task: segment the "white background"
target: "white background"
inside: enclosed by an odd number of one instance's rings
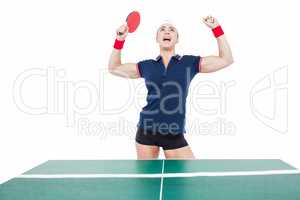
[[[128,80],[113,76],[105,72],[115,36],[115,29],[121,25],[129,12],[133,10],[139,10],[142,18],[139,29],[127,38],[122,58],[124,62],[135,62],[148,58],[155,58],[159,53],[155,38],[156,29],[165,20],[170,20],[177,26],[180,36],[180,41],[176,49],[178,54],[189,54],[205,56],[217,53],[216,42],[211,32],[202,22],[202,17],[211,14],[218,19],[224,30],[231,45],[235,61],[233,65],[223,70],[209,74],[197,74],[191,85],[188,104],[187,121],[194,123],[196,119],[204,125],[220,121],[224,121],[234,127],[232,134],[222,134],[220,127],[201,127],[211,132],[188,129],[187,138],[197,158],[279,158],[299,168],[300,164],[299,125],[299,77],[299,13],[291,1],[169,1],[73,1],[52,0],[48,1],[11,1],[0,2],[0,87],[1,95],[0,114],[1,118],[0,141],[0,183],[5,181],[49,159],[135,159],[134,133],[140,110],[145,103],[145,90],[142,79]],[[91,123],[90,132],[80,132],[79,121]],[[50,93],[59,83],[70,91]],[[120,121],[125,122],[131,126],[117,127],[112,124]],[[222,82],[235,84],[226,90],[222,89]],[[194,98],[200,94],[207,94],[199,100]],[[87,84],[95,86],[88,90],[83,86]],[[45,110],[38,114],[36,107],[41,107]],[[202,110],[207,109],[214,112],[208,114]],[[110,109],[114,109],[114,113],[105,113]],[[51,78],[52,71],[55,75],[55,79]],[[128,85],[141,88],[133,88],[129,89]],[[56,98],[58,103],[53,107]],[[105,127],[105,131],[98,128]],[[27,77],[22,83],[22,78]]]

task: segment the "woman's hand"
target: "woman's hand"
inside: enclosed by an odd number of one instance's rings
[[[217,19],[211,16],[206,16],[208,17],[203,17],[203,21],[209,28],[213,29],[217,27],[218,25],[219,27],[219,24],[217,20],[215,20]]]
[[[128,33],[128,28],[127,24],[125,24],[121,26],[117,29],[116,34],[117,32],[117,34],[116,38],[121,41],[125,40],[126,37]]]

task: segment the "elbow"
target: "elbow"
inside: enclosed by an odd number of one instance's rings
[[[229,57],[231,58],[227,58],[225,61],[225,66],[228,66],[234,63],[233,57]]]
[[[228,61],[228,65],[230,65],[234,63],[233,57],[232,59],[231,57]]]
[[[110,67],[109,66],[108,71],[109,73],[114,74],[114,69]]]
[[[116,73],[115,72],[116,66],[109,64],[108,67],[108,72],[112,74]]]

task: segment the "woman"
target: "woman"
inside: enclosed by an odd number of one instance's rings
[[[182,56],[175,54],[175,47],[178,42],[178,32],[174,25],[167,23],[162,24],[157,31],[156,40],[159,45],[160,55],[155,59],[144,60],[137,63],[121,63],[121,53],[127,34],[128,26],[124,25],[118,28],[115,42],[109,62],[109,72],[115,75],[127,78],[144,78],[148,92],[147,97],[147,104],[140,113],[140,118],[136,135],[136,147],[138,159],[158,159],[160,147],[164,149],[164,154],[167,159],[193,159],[194,156],[192,151],[184,137],[185,129],[185,108],[187,94],[189,85],[193,77],[199,72],[204,73],[214,72],[228,66],[233,63],[232,54],[228,43],[220,25],[215,18],[209,16],[202,19],[203,21],[212,30],[217,40],[219,51],[219,56],[210,56],[204,57],[188,55]]]

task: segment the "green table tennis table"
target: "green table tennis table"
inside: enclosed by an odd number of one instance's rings
[[[48,161],[28,171],[23,174],[0,185],[0,200],[118,200],[193,200],[197,199],[202,200],[300,200],[300,174],[299,170],[280,160],[209,160],[202,159],[198,160],[54,160]]]

